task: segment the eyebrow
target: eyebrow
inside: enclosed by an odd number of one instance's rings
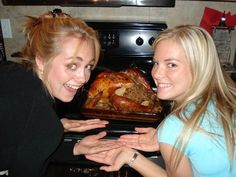
[[[89,63],[91,64],[95,64],[96,62],[94,57]]]
[[[77,60],[82,61],[83,61],[83,58],[75,56],[71,56],[71,57],[66,58],[66,60],[77,61]]]
[[[164,59],[165,62],[172,61],[174,60],[180,62],[180,60],[175,58],[168,58]],[[158,59],[154,58],[153,57],[153,61],[158,61]]]
[[[84,59],[80,57],[74,56],[70,57],[66,58],[66,59],[74,61],[75,60],[84,61]],[[90,60],[89,64],[92,64],[96,62],[95,59],[96,58],[94,58]]]
[[[168,59],[164,59],[164,61],[174,61],[172,60],[177,61],[179,62],[181,60],[174,58],[166,58]]]

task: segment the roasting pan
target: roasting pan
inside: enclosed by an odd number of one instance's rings
[[[147,122],[154,122],[162,120],[163,118],[162,112],[158,113],[142,112],[127,112],[121,111],[106,110],[90,109],[84,108],[82,109],[81,110],[81,114],[86,118],[90,118],[88,119],[94,118],[112,120],[125,120],[130,121]]]

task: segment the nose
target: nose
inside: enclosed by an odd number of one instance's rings
[[[82,69],[83,70],[80,70],[76,71],[75,76],[75,80],[80,83],[84,84],[89,80],[90,74],[91,73],[89,73]]]
[[[152,68],[152,72],[151,72],[153,79],[159,78],[158,77],[160,68],[159,70],[159,65],[158,67],[155,63]]]
[[[163,69],[158,65],[154,64],[151,72],[153,79],[159,79],[159,78],[163,77]]]

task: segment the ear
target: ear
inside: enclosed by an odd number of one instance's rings
[[[37,54],[35,59],[37,68],[41,74],[42,72],[43,74],[44,68],[44,62],[42,58],[39,56]]]

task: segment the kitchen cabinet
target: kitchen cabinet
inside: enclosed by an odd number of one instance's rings
[[[91,0],[41,0],[16,0],[2,0],[3,4],[6,5],[51,5],[70,6],[105,6],[110,7],[129,6],[137,6],[156,7],[174,7],[175,5],[175,0],[109,0],[101,0],[97,1]]]
[[[60,1],[62,0],[41,0],[43,1],[37,0],[32,0],[34,1],[30,0],[2,0],[3,5],[56,5],[61,3]]]

